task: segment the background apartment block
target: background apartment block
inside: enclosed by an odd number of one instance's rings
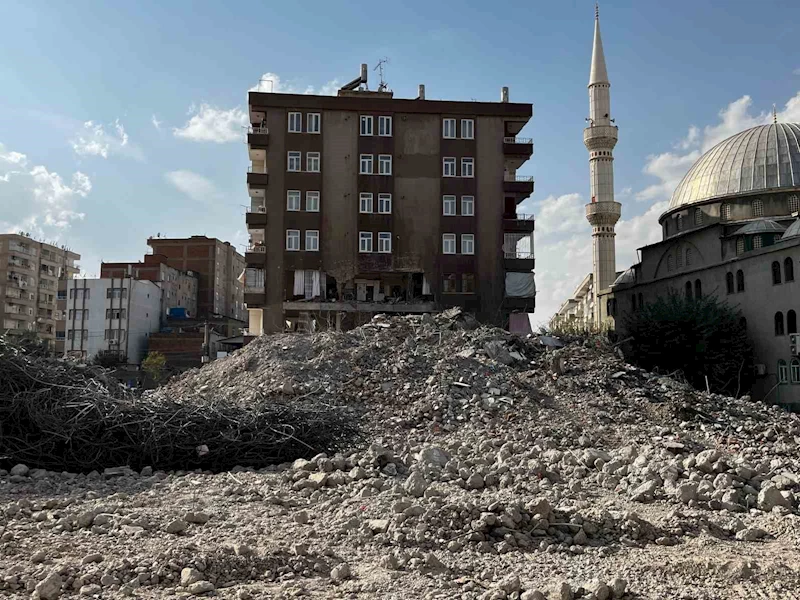
[[[37,241],[23,234],[0,234],[0,296],[3,302],[0,308],[2,312],[2,330],[13,334],[34,333],[56,351],[59,329],[63,327],[62,315],[57,303],[59,283],[71,278],[79,271],[75,261],[81,259],[79,255],[65,248]]]
[[[111,352],[127,358],[128,364],[139,364],[146,355],[149,335],[159,331],[161,320],[161,301],[162,291],[159,283],[123,277],[117,278],[76,279],[66,282],[66,324],[65,355],[90,361],[100,352]]]
[[[250,334],[279,331],[310,318],[348,327],[370,319],[376,312],[419,313],[458,305],[477,314],[481,320],[508,326],[510,312],[533,312],[535,299],[533,241],[534,218],[516,213],[517,205],[533,193],[533,178],[516,176],[516,171],[533,153],[533,140],[515,138],[532,116],[532,104],[509,103],[506,87],[500,103],[426,101],[422,85],[418,99],[395,99],[390,91],[366,91],[366,70],[362,66],[362,76],[339,91],[338,97],[250,92],[249,110],[252,127],[247,139],[251,167],[246,179],[252,207],[245,218],[252,243],[245,257],[247,265],[245,298],[249,311]]]
[[[101,263],[100,278],[115,278],[130,277],[134,279],[152,281],[158,283],[162,290],[161,313],[162,319],[165,319],[168,311],[174,308],[183,308],[187,317],[196,317],[197,311],[198,277],[193,271],[182,271],[168,265],[166,256],[153,254],[144,256],[142,262],[129,262]]]
[[[243,321],[247,318],[244,303],[244,283],[239,279],[245,267],[244,257],[229,243],[199,235],[188,238],[148,238],[148,244],[152,249],[154,255],[160,255],[166,264],[177,270],[197,274],[198,281],[196,317],[202,318],[224,317]]]

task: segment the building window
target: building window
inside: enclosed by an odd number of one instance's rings
[[[461,135],[462,139],[474,139],[474,119],[461,119]]]
[[[692,265],[692,252],[691,248],[687,248],[685,252],[685,263],[687,267]]]
[[[461,176],[470,178],[474,177],[474,158],[461,158]]]
[[[773,285],[781,284],[781,271],[779,262],[773,261],[771,266],[772,274],[772,281]]]
[[[701,226],[703,223],[703,213],[702,209],[697,208],[694,212],[694,222],[695,226]]]
[[[307,172],[320,172],[320,152],[308,152],[306,156],[307,158]]]
[[[378,156],[379,175],[392,175],[392,155],[384,155],[382,154]]]
[[[109,288],[105,291],[107,292],[106,297],[116,299],[122,299],[127,298],[127,288]]]
[[[392,236],[391,232],[378,232],[378,253],[392,253]]]
[[[443,293],[456,293],[456,274],[445,274],[443,280]]]
[[[373,136],[373,116],[368,116],[362,115],[360,118],[360,136]]]
[[[738,270],[736,275],[737,287],[737,292],[745,292],[745,282],[744,275],[742,270]]]
[[[392,116],[378,116],[379,129],[378,136],[391,137],[392,135]]]
[[[461,214],[464,216],[474,216],[474,196],[461,196]]]
[[[763,200],[757,199],[752,201],[752,213],[753,217],[763,217]]]
[[[359,232],[359,252],[364,253],[368,253],[372,252],[372,232]]]
[[[296,151],[289,151],[288,154],[288,158],[287,171],[292,172],[297,172],[301,171],[301,153]]]
[[[762,248],[763,244],[763,240],[761,235],[755,235],[752,237],[753,243],[753,249],[757,249]]]
[[[789,310],[787,313],[787,334],[797,334],[797,321],[796,312],[793,310]]]
[[[319,251],[319,230],[307,230],[305,237],[305,251],[312,251],[316,252]]]
[[[692,282],[688,280],[685,284],[685,296],[687,300],[691,300],[692,298]]]
[[[800,211],[800,199],[797,195],[793,195],[788,198],[788,205],[790,214]]]
[[[720,212],[721,220],[726,221],[730,221],[731,211],[731,204],[723,203],[720,208]]]
[[[461,234],[461,253],[465,255],[470,255],[474,254],[474,234]]]
[[[373,212],[373,193],[361,192],[360,197],[359,212],[364,214],[368,214]]]
[[[676,218],[676,230],[679,232],[683,230],[683,216],[679,213]]]
[[[456,119],[452,118],[444,118],[443,121],[443,138],[452,139],[456,138]]]
[[[784,330],[784,326],[783,313],[779,311],[774,314],[774,331],[776,336],[782,336],[785,334]]]
[[[695,299],[699,299],[702,298],[702,285],[700,280],[696,279],[694,283],[694,293]]]
[[[456,215],[456,197],[453,195],[444,195],[443,198],[443,216],[452,216]]]
[[[743,254],[745,250],[745,241],[743,237],[738,237],[736,241],[736,254],[739,255]]]
[[[788,372],[788,368],[786,362],[782,359],[778,359],[777,370],[778,381],[780,384],[784,384],[788,383],[789,377]]]
[[[468,293],[472,294],[475,293],[475,275],[471,273],[463,273],[462,276],[462,293]]]
[[[456,254],[456,234],[443,234],[443,254]]]
[[[787,283],[794,280],[793,267],[793,261],[790,257],[786,257],[784,261],[784,279]]]
[[[677,263],[677,268],[680,268],[679,269],[683,267],[683,253],[682,251],[679,247],[676,251]]]
[[[286,251],[300,251],[300,230],[295,230],[289,229],[286,233]]]
[[[800,383],[800,362],[797,358],[793,358],[790,363],[791,373],[791,382],[794,384]]]
[[[728,272],[726,275],[726,282],[727,294],[733,294],[734,292],[734,276],[732,272]]]
[[[319,212],[320,208],[320,191],[306,191],[306,211],[311,212]]]
[[[320,113],[307,113],[307,133],[318,134],[321,132],[321,117]]]
[[[360,157],[360,165],[359,174],[373,174],[373,155],[369,154],[361,154]]]
[[[287,211],[301,211],[301,192],[298,190],[287,190]]]
[[[288,132],[293,133],[302,133],[302,114],[299,112],[288,112]]]
[[[453,157],[444,157],[443,160],[443,177],[456,177],[456,159]]]
[[[124,341],[125,335],[125,330],[117,329],[105,329],[105,339],[114,342],[118,341],[120,342]]]
[[[392,194],[383,194],[378,194],[378,213],[383,214],[392,214]]]
[[[126,309],[114,309],[108,308],[110,309],[106,309],[106,319],[126,319]]]
[[[667,259],[667,270],[671,272],[675,269],[675,265],[674,256],[670,254]]]

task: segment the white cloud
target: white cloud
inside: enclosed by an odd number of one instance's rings
[[[696,146],[700,137],[700,129],[693,125],[690,127],[686,137],[682,140],[676,144],[676,148],[682,150],[687,150]]]
[[[796,68],[791,72],[795,75],[800,75],[800,67]]]
[[[151,120],[152,123],[156,130],[160,131],[163,121],[158,120],[155,114],[153,114]]]
[[[48,171],[46,167],[40,165],[34,167],[29,173],[33,180],[33,194],[35,199],[45,210],[40,214],[44,220],[44,224],[60,228],[66,228],[74,219],[83,219],[85,215],[74,210],[74,204],[75,196],[85,197],[90,193],[92,186],[89,177],[80,172],[73,173],[71,185],[67,185],[57,173]]]
[[[78,156],[98,156],[106,159],[112,154],[124,155],[139,160],[143,160],[143,154],[140,148],[129,144],[129,137],[119,118],[109,125],[114,131],[107,131],[103,125],[90,120],[85,122],[82,129],[78,132],[70,142],[73,149]]]
[[[27,164],[27,157],[25,154],[13,151],[6,151],[4,145],[0,142],[0,163],[5,163],[15,165],[24,168]]]
[[[580,194],[574,193],[562,195],[557,197],[552,195],[532,204],[535,210],[537,235],[540,239],[559,234],[570,233],[576,233],[589,227],[585,217],[585,201]],[[524,202],[519,209],[519,213],[526,213]]]
[[[213,182],[207,178],[190,170],[179,170],[165,173],[165,179],[178,190],[198,202],[211,204],[221,199],[222,194]]]
[[[336,95],[337,91],[342,86],[338,79],[334,79],[317,88],[311,85],[300,86],[294,81],[285,81],[277,74],[269,72],[263,74],[256,85],[247,91],[276,93],[299,94]]]
[[[202,104],[199,109],[187,122],[182,128],[173,128],[173,134],[177,137],[197,142],[212,142],[222,144],[242,140],[243,130],[248,124],[248,114],[242,109],[238,107],[227,110],[217,108],[207,104]]]
[[[648,156],[642,172],[660,179],[659,183],[653,184],[635,194],[636,200],[649,202],[663,200],[670,197],[674,190],[688,170],[700,156],[700,152],[696,149],[688,153],[684,154],[669,152],[661,154]]]

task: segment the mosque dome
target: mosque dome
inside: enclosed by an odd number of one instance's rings
[[[786,227],[771,219],[759,219],[749,223],[735,232],[739,235],[749,235],[767,233],[775,233],[782,234],[786,231]]]
[[[786,230],[781,239],[787,239],[793,237],[800,236],[800,219],[793,222]]]
[[[800,123],[772,123],[754,127],[736,134],[713,147],[697,160],[674,191],[668,211],[712,199],[735,195],[800,188]]]

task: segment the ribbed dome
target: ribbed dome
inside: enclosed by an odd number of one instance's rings
[[[669,210],[723,196],[783,188],[800,188],[800,123],[773,123],[752,128],[741,132],[719,143],[698,159],[677,187],[670,201]]]
[[[764,233],[782,233],[787,229],[772,219],[760,219],[749,223],[735,232],[738,234],[743,235],[748,235]]]
[[[800,219],[793,222],[788,228],[783,235],[781,239],[786,239],[797,236],[800,236]]]

